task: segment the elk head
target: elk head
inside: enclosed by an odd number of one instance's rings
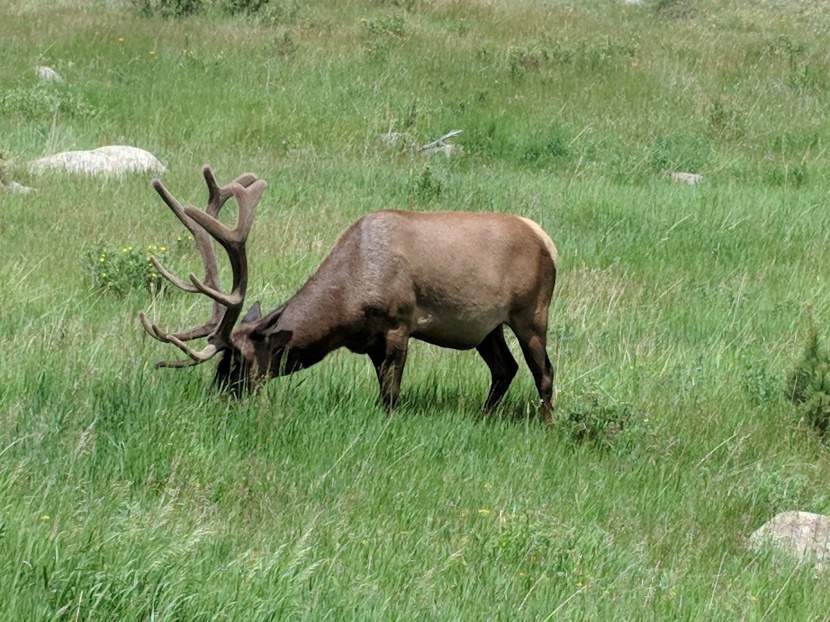
[[[144,313],[140,313],[140,320],[147,333],[161,342],[173,344],[187,355],[185,359],[158,362],[155,368],[166,367],[181,368],[206,362],[218,354],[222,354],[214,380],[217,386],[237,394],[257,383],[257,376],[252,373],[256,365],[250,342],[242,336],[246,334],[246,325],[262,317],[259,303],[254,304],[243,319],[240,328],[233,331],[242,311],[248,283],[246,243],[254,218],[257,205],[266,187],[266,183],[250,173],[243,174],[227,185],[220,187],[210,166],[203,166],[203,173],[209,192],[208,203],[204,211],[192,206],[182,206],[158,179],[153,181],[154,188],[177,217],[193,235],[205,269],[205,277],[201,279],[191,273],[187,282],[166,270],[154,256],[150,259],[155,268],[174,285],[187,292],[204,294],[213,300],[211,317],[205,324],[179,332],[167,333],[148,321]],[[215,239],[226,251],[232,268],[232,284],[230,293],[223,292],[220,285],[216,257],[211,239]],[[235,227],[231,230],[217,219],[220,210],[232,196],[238,204],[238,219]],[[198,351],[191,348],[186,342],[207,336],[207,347]]]

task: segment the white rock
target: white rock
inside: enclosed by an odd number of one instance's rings
[[[397,145],[401,138],[401,132],[391,131],[385,134],[381,134],[380,139],[383,145],[389,147],[393,147]]]
[[[463,146],[455,144],[443,144],[439,145],[436,145],[422,152],[429,156],[439,154],[446,156],[447,158],[463,155]]]
[[[10,182],[6,184],[0,183],[0,188],[14,193],[25,194],[38,191],[36,189],[20,184],[16,182]]]
[[[699,174],[682,172],[672,172],[671,177],[672,181],[680,183],[684,183],[690,185],[697,185],[703,181],[703,176]]]
[[[754,532],[749,539],[750,547],[758,551],[773,547],[798,561],[812,563],[817,571],[822,571],[830,561],[830,516],[800,511],[788,511],[777,515]]]
[[[30,166],[34,171],[59,170],[70,173],[120,175],[130,172],[150,172],[160,174],[165,170],[165,166],[152,154],[139,148],[128,146],[106,146],[90,151],[74,151],[62,152],[33,161]]]
[[[43,82],[59,82],[61,83],[65,81],[63,77],[53,69],[47,66],[35,66],[35,71],[39,77]]]

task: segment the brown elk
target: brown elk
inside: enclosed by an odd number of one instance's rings
[[[202,363],[221,353],[215,377],[215,384],[236,394],[257,388],[267,379],[309,367],[340,347],[369,356],[377,373],[382,401],[389,410],[396,405],[410,337],[451,349],[477,349],[493,375],[484,409],[489,412],[498,405],[518,370],[503,333],[505,323],[514,331],[540,394],[545,421],[550,422],[554,371],[545,349],[549,307],[555,282],[558,254],[553,242],[535,222],[522,217],[500,213],[378,211],[362,217],[345,230],[315,273],[288,301],[264,316],[257,301],[234,330],[242,311],[247,285],[246,240],[266,183],[247,173],[220,188],[209,165],[202,169],[210,193],[206,210],[180,205],[159,180],[153,180],[155,190],[195,238],[205,269],[204,280],[190,274],[187,282],[170,273],[153,257],[154,267],[177,287],[189,292],[201,292],[213,300],[212,316],[204,325],[176,333],[165,333],[140,315],[145,330],[157,340],[175,345],[187,355],[187,359],[157,362],[156,367],[184,367]],[[212,237],[227,251],[233,274],[230,294],[221,291]],[[230,196],[239,204],[236,228],[229,229],[216,218]],[[196,352],[185,342],[207,336],[207,347]]]

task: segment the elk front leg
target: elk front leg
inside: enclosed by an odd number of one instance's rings
[[[508,389],[518,370],[518,365],[512,355],[506,343],[502,325],[493,330],[476,348],[478,352],[488,366],[491,372],[491,386],[483,410],[488,413],[495,409]]]
[[[389,411],[394,410],[397,404],[403,372],[406,360],[409,334],[403,326],[387,331],[383,339],[369,353],[377,374],[380,387],[381,398],[385,407]]]

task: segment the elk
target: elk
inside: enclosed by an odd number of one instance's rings
[[[455,350],[476,349],[491,371],[491,384],[484,408],[488,413],[498,405],[519,369],[503,336],[505,324],[514,332],[540,395],[544,420],[550,424],[554,374],[546,349],[548,313],[556,276],[558,253],[552,241],[533,220],[502,213],[379,211],[362,216],[341,234],[319,268],[289,300],[264,316],[257,301],[234,328],[242,312],[248,281],[246,243],[266,183],[247,172],[221,188],[209,166],[202,167],[209,194],[206,209],[181,205],[156,178],[153,187],[194,238],[206,271],[203,280],[190,273],[188,282],[167,271],[154,256],[150,259],[159,273],[183,291],[206,294],[213,301],[211,318],[200,326],[172,334],[163,331],[140,314],[141,325],[154,339],[177,346],[188,358],[157,363],[155,368],[195,366],[221,354],[213,382],[219,387],[236,395],[259,388],[268,379],[310,367],[341,346],[370,357],[378,378],[382,402],[389,411],[396,407],[410,337]],[[226,250],[232,269],[231,292],[222,292],[212,238]],[[216,218],[226,201],[233,196],[238,204],[237,224],[232,230]],[[207,346],[197,352],[186,342],[207,337]]]

